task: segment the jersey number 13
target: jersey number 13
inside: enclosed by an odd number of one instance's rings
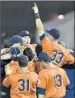
[[[62,80],[62,76],[58,74],[54,76],[54,81],[55,87],[61,87],[63,82]]]

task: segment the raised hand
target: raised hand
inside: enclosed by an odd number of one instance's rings
[[[39,13],[38,7],[37,6],[35,2],[34,5],[32,8],[34,12],[35,13]]]

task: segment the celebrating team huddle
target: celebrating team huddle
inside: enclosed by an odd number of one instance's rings
[[[65,64],[73,64],[74,62],[74,58],[69,50],[65,48],[61,43],[60,45],[58,38],[60,37],[60,33],[59,30],[53,28],[53,29],[45,31],[42,23],[37,5],[34,2],[34,7],[33,5],[32,9],[34,12],[36,27],[39,34],[39,37],[41,46],[41,50],[38,55],[36,51],[37,44],[31,44],[31,39],[29,31],[26,30],[22,31],[17,35],[13,35],[9,40],[10,45],[9,46],[8,48],[5,48],[1,50],[1,60],[11,59],[10,64],[9,62],[6,66],[5,64],[5,72],[6,76],[2,83],[3,85],[4,86],[8,88],[10,87],[10,98],[64,98],[66,94],[67,88],[67,87],[70,83],[70,81],[64,69],[60,68],[61,67]]]

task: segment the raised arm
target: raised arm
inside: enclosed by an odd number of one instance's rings
[[[34,11],[35,17],[36,27],[39,33],[39,37],[41,42],[42,47],[42,51],[44,51],[51,55],[53,55],[52,48],[52,43],[46,35],[44,29],[43,24],[40,18],[39,11],[37,6],[34,2],[34,7],[32,7],[33,11]]]
[[[38,31],[40,34],[41,37],[44,33],[44,28],[42,22],[40,18],[39,11],[37,6],[35,2],[34,5],[32,8],[34,12],[35,16],[36,27]]]

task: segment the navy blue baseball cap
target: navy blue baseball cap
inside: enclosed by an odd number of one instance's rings
[[[20,55],[18,58],[18,62],[20,67],[26,67],[28,64],[28,57],[24,55]]]
[[[30,36],[30,35],[29,31],[25,30],[21,31],[19,34],[21,37]]]
[[[11,56],[13,59],[18,57],[22,54],[19,48],[17,47],[13,47],[15,48],[11,48],[10,52]]]
[[[22,43],[23,41],[21,37],[22,36],[16,35],[13,36],[9,39],[11,40],[9,40],[12,45],[16,43]]]
[[[60,37],[60,33],[59,30],[58,30],[54,28],[55,29],[47,30],[46,31],[46,32],[53,36],[56,40],[57,39]]]
[[[38,57],[38,61],[40,61],[51,62],[51,59],[49,55],[45,52],[41,52]]]

